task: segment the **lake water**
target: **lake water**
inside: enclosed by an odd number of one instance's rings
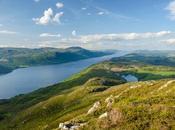
[[[122,77],[128,82],[137,82],[138,80],[139,79],[135,76],[130,74],[128,75],[123,75]]]
[[[23,68],[17,69],[10,73],[3,75],[0,76],[0,99],[8,98],[19,94],[30,92],[39,88],[44,87],[55,84],[62,81],[67,78],[71,76],[71,75],[81,71],[82,70],[93,64],[106,60],[108,60],[114,57],[118,57],[123,55],[127,53],[125,52],[122,52],[108,56],[101,57],[88,59],[79,61],[66,63],[57,65],[38,66],[36,67]]]

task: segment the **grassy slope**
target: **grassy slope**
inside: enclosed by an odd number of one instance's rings
[[[122,130],[125,129],[159,129],[162,127],[170,128],[174,129],[175,110],[174,108],[175,104],[174,100],[175,100],[174,92],[175,88],[175,83],[170,84],[165,88],[159,91],[158,90],[159,88],[168,82],[168,80],[160,80],[156,81],[147,81],[135,83],[129,83],[124,85],[114,86],[101,93],[89,93],[89,90],[87,86],[81,86],[74,88],[71,92],[67,92],[64,94],[58,95],[51,98],[29,108],[17,114],[17,116],[14,116],[13,120],[1,121],[1,128],[6,129],[13,128],[14,129],[24,130],[35,129],[37,130],[42,129],[46,129],[50,130],[58,127],[59,123],[71,120],[78,122],[87,122],[89,123],[85,129],[87,130],[96,129],[107,129],[118,128]],[[113,104],[113,108],[121,111],[123,119],[119,121],[120,124],[111,125],[110,123],[104,126],[103,125],[98,118],[101,114],[109,110],[103,107],[94,114],[89,116],[85,116],[88,110],[96,101],[101,101],[105,106],[104,100],[111,95],[116,96],[122,94],[119,98],[115,98],[115,103]],[[134,85],[140,87],[132,89],[130,87]],[[107,118],[103,120],[108,120]],[[5,123],[8,122],[8,125]],[[9,127],[7,128],[6,125]]]
[[[34,129],[38,130],[46,129],[50,130],[58,127],[59,123],[64,121],[73,120],[77,122],[88,122],[88,125],[84,129],[86,130],[97,129],[162,129],[174,129],[175,110],[174,107],[175,103],[174,98],[175,83],[173,82],[169,84],[164,89],[157,90],[166,84],[171,79],[167,79],[175,76],[174,67],[172,66],[158,66],[148,62],[145,64],[138,60],[134,56],[130,59],[125,58],[123,59],[120,58],[98,64],[91,67],[74,76],[60,84],[42,89],[26,95],[22,95],[0,103],[0,110],[1,116],[0,129],[12,129],[25,130]],[[105,105],[104,100],[111,95],[116,96],[112,109],[116,109],[121,112],[122,117],[116,124],[112,124],[109,119],[98,120],[98,116],[103,113],[109,110],[104,107]],[[125,82],[121,77],[121,75],[131,73],[139,77],[140,82],[136,83],[129,83],[123,84]],[[98,111],[92,115],[86,116],[88,109],[97,101],[101,101],[103,106]],[[109,88],[102,92],[97,92],[91,91],[97,88],[105,88]],[[132,89],[133,85],[138,87]],[[118,84],[123,85],[114,86]],[[100,77],[98,78],[92,78],[94,77]],[[118,98],[117,95],[121,95]],[[112,88],[111,85],[114,85]]]
[[[115,122],[113,122],[107,118],[103,119],[98,119],[98,116],[108,110],[103,108],[95,113],[99,112],[99,113],[95,115],[95,114],[90,117],[89,123],[85,129],[87,130],[90,129],[111,129],[115,130],[117,129],[124,130],[133,129],[138,130],[142,129],[157,130],[164,129],[166,130],[175,129],[175,121],[174,123],[175,115],[175,107],[174,109],[175,103],[175,95],[174,97],[175,84],[174,82],[170,84],[166,87],[160,90],[159,90],[163,85],[167,84],[168,80],[160,80],[156,81],[149,81],[134,83],[137,88],[131,88],[132,84],[127,84],[109,89],[105,92],[103,94],[99,94],[99,96],[104,97],[104,95],[108,95],[105,98],[109,97],[111,95],[116,96],[112,109],[115,110],[119,111],[121,113],[122,117]],[[104,104],[105,106],[105,103],[101,100]],[[119,97],[117,96],[120,95]]]

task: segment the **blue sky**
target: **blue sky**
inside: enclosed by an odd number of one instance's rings
[[[58,47],[81,46],[90,49],[125,49],[129,50],[136,49],[175,49],[175,1],[173,0],[102,0],[0,0],[0,47],[32,47],[30,48],[39,47]]]

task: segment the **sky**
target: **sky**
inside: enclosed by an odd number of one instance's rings
[[[175,49],[175,0],[0,0],[0,47],[24,47],[28,48],[51,47],[64,48],[74,46],[80,46],[89,49],[97,50],[112,49],[135,50],[141,49],[162,50]]]

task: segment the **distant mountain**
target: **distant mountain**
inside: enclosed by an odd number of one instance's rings
[[[127,60],[134,63],[135,62],[145,63],[155,65],[162,65],[171,66],[175,66],[175,51],[170,51],[166,50],[168,51],[163,50],[157,51],[159,50],[155,51],[150,51],[145,50],[141,51],[136,51],[127,55],[123,56],[125,57],[118,58],[113,58],[114,61],[116,59],[116,61],[119,60],[124,60],[122,61]]]
[[[147,54],[132,53],[131,54],[93,65],[79,73],[60,83],[55,85],[40,89],[28,94],[19,95],[10,99],[4,100],[0,100],[0,129],[5,130],[60,130],[69,129],[76,130],[77,128],[80,130],[171,130],[175,130],[175,96],[174,92],[175,88],[175,66],[164,64],[164,57],[159,57],[152,55],[148,58]],[[127,75],[132,75],[138,78],[138,82],[129,82],[123,77],[127,77]],[[156,60],[158,57],[159,64],[151,61]],[[160,51],[158,55],[163,55]],[[172,59],[171,63],[175,63]],[[169,56],[164,56],[168,59]],[[172,55],[169,60],[173,58]],[[144,63],[144,58],[146,59]]]
[[[0,65],[4,66],[4,68],[2,68],[1,66],[0,69],[0,74],[3,73],[9,72],[9,70],[12,70],[16,68],[32,66],[41,65],[57,64],[74,61],[90,58],[103,56],[105,55],[112,54],[111,52],[93,51],[87,50],[80,47],[71,47],[69,48],[64,49],[50,48],[41,48],[37,49],[19,48],[0,48]],[[8,68],[7,70],[5,67],[6,67]]]

